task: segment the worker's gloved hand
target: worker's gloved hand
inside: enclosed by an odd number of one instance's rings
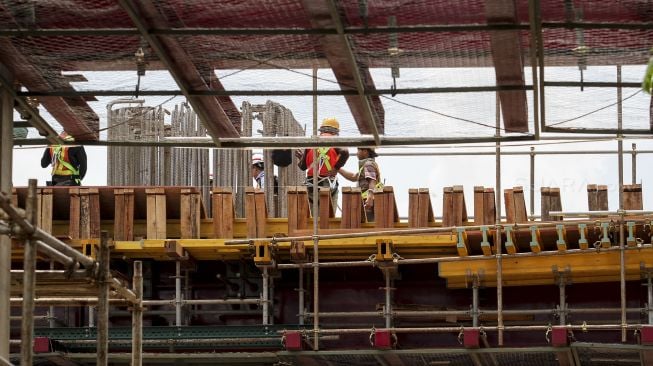
[[[296,158],[301,159],[303,156],[304,155],[302,150],[294,150],[294,156],[295,154]]]

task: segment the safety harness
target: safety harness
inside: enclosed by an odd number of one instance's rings
[[[52,162],[53,169],[52,170],[52,175],[68,176],[69,175],[75,176],[74,181],[78,184],[80,183],[79,174],[79,170],[75,168],[72,164],[65,160],[68,152],[68,147],[63,147],[62,145],[58,145],[58,146],[51,148]]]

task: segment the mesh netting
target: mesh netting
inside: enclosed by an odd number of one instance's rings
[[[531,46],[535,45],[530,23],[528,0],[511,2],[422,0],[384,2],[336,1],[336,21],[327,7],[321,8],[300,0],[236,1],[153,1],[151,8],[134,1],[136,12],[152,11],[152,15],[134,18],[116,2],[103,0],[9,1],[0,6],[0,61],[12,71],[27,92],[35,93],[43,115],[52,123],[57,120],[80,140],[98,138],[98,129],[107,126],[102,96],[94,104],[93,91],[103,94],[136,92],[137,50],[143,49],[146,73],[141,91],[182,93],[171,74],[147,86],[146,81],[155,70],[164,70],[169,66],[157,56],[157,52],[138,31],[135,22],[151,30],[172,59],[189,66],[171,71],[190,90],[283,90],[282,83],[273,76],[282,71],[292,73],[287,90],[311,90],[311,67],[322,67],[319,84],[321,90],[353,90],[357,89],[346,59],[349,46],[367,90],[398,88],[461,88],[481,86],[510,85],[528,89],[533,83]],[[561,128],[616,128],[617,65],[621,65],[622,81],[630,84],[622,90],[625,129],[650,129],[649,97],[638,90],[653,37],[653,31],[645,26],[653,13],[653,5],[635,0],[618,2],[543,0],[536,10],[542,21],[546,124]],[[371,105],[381,120],[378,124],[388,136],[435,137],[493,136],[497,110],[497,92],[438,92],[413,94],[383,95]],[[199,96],[219,100],[232,123],[239,122],[237,106],[245,101],[259,105],[271,99],[289,107],[300,123],[310,123],[311,99],[303,96],[221,97]],[[532,90],[501,93],[501,118],[514,118],[523,133],[532,133],[535,113]],[[326,114],[342,113],[344,135],[358,135],[363,123],[350,115],[351,101],[336,97],[319,97]],[[91,77],[93,71],[122,71],[126,82],[105,83]],[[336,22],[341,22],[346,32],[346,47],[334,30]],[[606,87],[580,86],[580,82],[612,83]],[[382,30],[391,23],[400,28],[396,33]],[[251,29],[276,29],[286,31],[253,33]],[[565,22],[587,23],[581,28],[565,26]],[[444,32],[442,26],[468,27]],[[577,85],[555,86],[549,82],[568,82]],[[86,90],[85,96],[74,95],[73,90]],[[251,30],[246,34],[237,34],[243,27]]]

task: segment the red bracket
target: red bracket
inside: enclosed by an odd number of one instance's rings
[[[642,325],[640,332],[641,337],[640,340],[641,345],[646,345],[648,346],[653,345],[653,325]]]
[[[377,349],[387,350],[393,348],[393,343],[394,337],[390,330],[384,329],[375,329],[373,335],[373,347]]]
[[[566,326],[553,326],[551,329],[551,345],[554,347],[565,347],[569,346],[569,334],[568,330]]]
[[[303,347],[302,335],[300,331],[286,331],[284,334],[284,346],[286,350],[291,351],[302,351]]]
[[[34,339],[33,350],[34,353],[47,353],[52,352],[51,343],[50,339],[47,337],[35,337]]]
[[[463,328],[463,346],[466,348],[480,348],[480,328],[474,327],[469,328]]]

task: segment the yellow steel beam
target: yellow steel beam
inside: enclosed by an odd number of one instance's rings
[[[573,253],[548,256],[505,257],[502,262],[503,286],[516,286],[542,284],[551,284],[555,282],[554,268],[561,272],[567,271],[573,282],[601,282],[619,280],[619,251],[599,252],[593,252],[583,253]],[[447,287],[452,288],[466,287],[466,283],[470,274],[478,274],[482,277],[484,286],[496,286],[497,263],[494,257],[480,260],[467,260],[461,257],[460,261],[439,263],[439,273],[440,277],[447,279]],[[644,247],[627,251],[625,256],[626,274],[629,279],[639,279],[640,268],[642,264],[649,267],[653,264],[653,247]]]

